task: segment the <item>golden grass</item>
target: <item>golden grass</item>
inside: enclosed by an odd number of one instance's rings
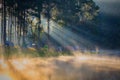
[[[120,80],[120,59],[115,57],[104,57],[90,56],[83,55],[79,56],[65,56],[46,58],[25,58],[13,59],[9,60],[6,64],[7,64],[9,68],[8,71],[11,76],[14,77],[14,80]],[[0,69],[0,71],[5,71],[2,69]],[[0,65],[2,65],[1,63]]]

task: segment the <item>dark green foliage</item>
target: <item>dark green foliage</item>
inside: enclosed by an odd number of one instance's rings
[[[12,26],[13,24],[13,23],[17,25],[16,28],[17,31],[19,36],[24,35],[27,33],[27,28],[28,24],[32,24],[31,23],[28,18],[32,16],[38,18],[38,22],[36,28],[38,32],[37,37],[40,38],[40,34],[41,14],[48,18],[48,22],[49,24],[49,20],[52,19],[57,22],[62,26],[67,25],[78,24],[82,21],[92,20],[97,16],[99,11],[99,7],[92,1],[94,0],[21,0],[23,1],[19,0],[3,0],[3,2],[5,2],[3,6],[4,12],[3,11],[4,17],[4,35],[6,39],[6,21],[5,17],[7,17],[8,16],[8,18],[16,17],[16,20],[12,20],[10,23],[12,22]],[[49,26],[48,24],[48,28],[49,30]],[[48,33],[49,35],[49,31],[48,29]],[[11,14],[11,17],[9,17],[10,16]]]
[[[39,49],[41,47],[39,47],[41,43],[41,35],[42,31],[41,20],[41,15],[47,18],[48,26],[48,42],[49,40],[49,31],[50,33],[49,24],[51,19],[55,21],[62,26],[67,25],[79,24],[81,21],[85,21],[92,20],[97,16],[99,11],[99,7],[92,1],[94,0],[3,0],[2,11],[2,21],[1,19],[2,27],[2,38],[4,42],[4,46],[6,45],[5,43],[6,41],[15,42],[11,40],[13,35],[17,40],[17,46],[21,46],[25,48],[27,47],[26,42],[26,37],[29,31],[28,32],[29,23],[31,26],[31,34],[28,34],[31,36],[27,37],[32,40],[36,45],[35,48]],[[47,55],[49,55],[49,54],[47,54],[49,49],[49,43],[48,46],[48,51],[46,48],[42,48],[44,49],[37,52]],[[35,17],[37,22],[34,25],[34,20],[29,18],[33,18],[31,17]],[[59,55],[55,53],[55,54],[51,52],[50,54],[56,55]],[[9,23],[7,26],[7,18]],[[13,28],[15,29],[14,34],[13,32]],[[21,42],[21,37],[22,39],[22,45]],[[8,31],[7,29],[8,27]],[[18,36],[15,36],[16,35]]]
[[[54,20],[59,22],[59,20],[62,21],[67,24],[78,24],[83,21],[92,20],[97,16],[99,11],[99,7],[92,1],[94,0],[68,0],[70,1],[62,0],[56,0],[59,2],[54,3],[54,6],[52,7],[50,13],[51,11],[51,18]]]

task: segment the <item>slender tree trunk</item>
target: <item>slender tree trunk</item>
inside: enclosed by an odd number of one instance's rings
[[[38,29],[38,35],[37,33],[38,37],[37,42],[38,46],[37,46],[39,49],[40,45],[40,41],[41,43],[40,37],[41,25],[40,27],[41,23],[41,10],[39,5],[38,7],[38,17],[39,15],[38,19],[39,17]]]
[[[11,11],[10,11],[9,12],[9,16],[8,19],[9,17],[8,22],[8,41],[10,41],[10,25],[11,21],[9,20],[11,20],[11,16],[10,15],[11,15]],[[10,7],[9,9],[10,10]]]
[[[21,41],[22,33],[22,17],[21,19],[22,15],[22,12],[20,12],[20,17],[19,15],[20,19],[20,33],[19,40],[20,40],[19,43]],[[21,47],[21,42],[20,45]]]
[[[12,42],[12,28],[13,22],[13,18],[12,13],[13,15],[13,10],[11,8],[11,13],[10,18],[11,18],[10,22],[11,20],[10,25],[10,42]]]
[[[4,1],[2,0],[2,8],[1,21],[1,32],[0,30],[1,34],[0,35],[1,35],[0,39],[1,37],[1,40],[0,53],[3,59],[4,57],[4,45],[3,36],[4,32],[3,31],[4,27],[3,23],[4,25]]]
[[[47,13],[48,19],[47,17],[48,29],[48,50],[50,46],[50,9],[49,0],[48,1],[48,6]]]
[[[26,34],[26,30],[25,21],[25,9],[23,12],[23,47],[26,47],[25,38]]]
[[[3,35],[4,47],[4,57],[6,61],[9,57],[10,51],[9,53],[10,50],[9,43],[6,43],[7,33],[6,35],[7,30],[6,32],[7,25],[6,24],[7,19],[6,21],[7,15],[7,13],[6,8],[7,10],[6,6],[7,8],[6,4],[6,0],[4,0],[3,4],[4,2],[4,6],[3,10],[4,16],[3,17],[4,21],[3,19],[4,24],[3,28],[4,26],[3,31],[4,31]]]
[[[16,20],[16,14],[15,16],[16,11],[15,13],[15,7],[17,6],[14,6],[13,8],[13,12],[14,16],[13,14],[14,17],[14,21],[13,19],[14,23],[14,34],[13,32],[14,38],[14,45],[17,45],[17,35],[16,30],[17,32],[16,23],[17,25]]]
[[[2,10],[1,23],[1,44],[4,45],[3,36],[4,31],[3,33],[4,28],[4,24],[3,26],[4,22],[4,1],[2,0]]]
[[[18,38],[19,46],[21,45],[20,42],[22,29],[22,24],[21,26],[22,22],[21,17],[21,12],[19,10],[18,12],[19,24],[19,34]]]
[[[15,15],[15,44],[16,46],[18,42],[16,41],[18,41],[17,38],[17,19]]]
[[[3,16],[4,20],[3,23],[4,21],[4,33],[3,35],[4,47],[6,44],[5,45],[6,41],[6,2],[7,1],[3,0],[4,8],[3,7],[4,14],[4,18]]]

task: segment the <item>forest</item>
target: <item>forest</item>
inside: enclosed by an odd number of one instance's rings
[[[120,20],[119,11],[117,10],[120,6],[119,5],[120,2],[116,0],[116,1],[109,0],[105,1],[91,0],[0,0],[0,80],[120,80],[120,51]]]
[[[39,48],[46,45],[42,43],[46,43],[41,41],[43,36],[42,37],[42,33],[46,33],[47,38],[47,42],[48,44],[51,35],[50,34],[51,30],[49,29],[55,26],[55,25],[51,27],[51,21],[53,21],[59,25],[61,27],[69,27],[74,31],[72,28],[72,27],[80,25],[80,23],[83,23],[87,21],[93,20],[97,16],[99,11],[99,7],[91,0],[87,1],[83,0],[68,1],[57,0],[41,0],[31,1],[23,0],[25,1],[13,0],[14,1],[3,0],[2,3],[3,4],[1,7],[1,44],[4,45],[13,46],[28,47],[32,47],[32,44],[35,44],[36,48]],[[65,1],[64,2],[66,5],[63,4],[63,1]]]

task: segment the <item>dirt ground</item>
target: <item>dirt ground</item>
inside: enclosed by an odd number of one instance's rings
[[[120,80],[120,59],[115,57],[106,57],[88,56],[59,56],[61,57],[51,58],[27,58],[11,59],[7,61],[5,61],[2,59],[0,59],[0,80]]]

